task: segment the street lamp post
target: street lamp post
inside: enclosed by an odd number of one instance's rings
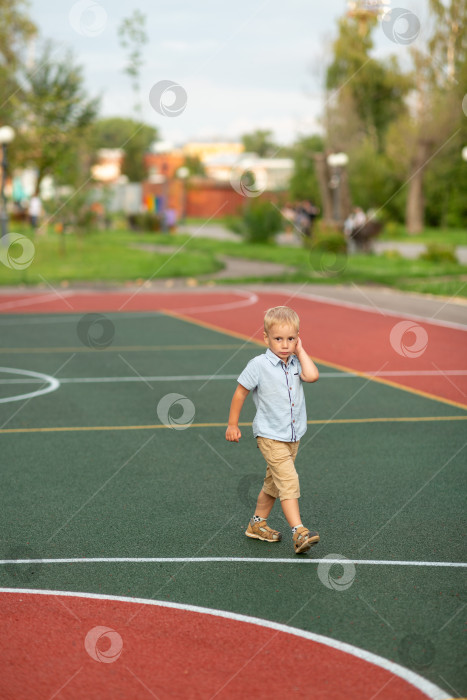
[[[185,224],[186,212],[187,197],[186,188],[186,182],[190,172],[187,166],[182,166],[177,170],[176,174],[182,182],[183,189],[182,192],[182,202],[181,213],[180,224]]]
[[[342,210],[341,203],[342,196],[341,191],[342,172],[349,160],[347,154],[343,153],[334,153],[327,156],[327,163],[331,170],[331,178],[329,184],[330,189],[332,190],[333,210],[333,218],[335,222],[340,222]]]
[[[7,146],[13,140],[15,133],[12,127],[8,126],[0,127],[0,143],[2,147],[1,176],[1,199],[2,203],[1,220],[1,237],[3,242],[8,232],[8,219],[7,204],[5,190],[5,185],[8,165],[7,156]]]

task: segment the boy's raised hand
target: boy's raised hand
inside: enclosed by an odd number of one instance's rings
[[[297,340],[295,348],[295,354],[298,356],[299,353],[304,350],[302,342],[300,337],[298,337]]]
[[[234,442],[238,442],[241,437],[241,432],[238,426],[231,426],[229,425],[226,431],[226,440]]]

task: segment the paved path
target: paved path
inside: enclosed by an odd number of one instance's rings
[[[324,300],[355,304],[374,309],[383,315],[393,312],[464,325],[467,330],[467,299],[453,296],[449,299],[429,295],[404,292],[387,288],[375,287],[367,285],[361,286],[353,283],[348,285],[302,284],[283,284],[277,285],[272,283],[268,285],[249,285],[248,289],[254,291],[272,290],[276,289],[282,292],[289,291],[292,300],[294,295],[301,295],[310,296]]]
[[[202,282],[208,280],[262,276],[280,276],[294,271],[293,267],[271,262],[263,261],[259,261],[217,254],[217,259],[223,263],[225,268],[217,272],[197,276],[197,281]],[[131,248],[140,249],[149,252],[168,254],[175,253],[178,249],[176,246],[139,243],[130,245]]]

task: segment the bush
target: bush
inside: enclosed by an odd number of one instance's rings
[[[241,218],[237,216],[225,216],[224,219],[224,224],[226,228],[234,233],[239,234],[243,234],[243,223]]]
[[[439,263],[447,262],[458,263],[458,260],[455,254],[455,246],[443,245],[435,243],[431,243],[426,246],[426,251],[419,256],[419,260],[425,260],[430,262]]]
[[[311,239],[304,238],[304,246],[313,251],[328,252],[336,254],[345,254],[347,249],[346,239],[343,233],[339,229],[328,227],[320,227],[313,236]]]
[[[280,212],[271,202],[263,200],[257,200],[249,202],[243,214],[241,230],[246,240],[251,243],[257,243],[266,244],[273,240],[274,235],[282,230],[283,225],[282,216]]]
[[[128,223],[131,230],[141,232],[156,232],[161,230],[161,218],[153,212],[146,211],[138,214],[130,215],[128,218]]]

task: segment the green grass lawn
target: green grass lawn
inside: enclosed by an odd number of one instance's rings
[[[395,257],[358,254],[350,257],[292,247],[246,243],[239,237],[238,241],[223,241],[179,235],[135,233],[124,231],[99,231],[80,236],[72,234],[61,236],[51,231],[34,239],[35,256],[31,265],[23,271],[11,269],[0,263],[0,285],[59,283],[79,281],[95,281],[118,282],[180,277],[211,276],[223,267],[220,257],[224,255],[252,260],[275,262],[289,267],[290,271],[279,277],[265,277],[259,272],[257,276],[222,280],[217,283],[250,282],[316,282],[332,284],[377,284],[405,290],[450,296],[454,295],[467,297],[467,266],[448,262],[439,263],[420,260],[411,260]],[[135,249],[134,244],[169,246],[167,253]],[[16,231],[30,236],[29,229],[16,227]],[[461,231],[452,231],[453,238],[460,240]],[[429,238],[430,230],[423,234]],[[418,237],[409,237],[414,242]],[[13,247],[10,252],[15,257]]]
[[[442,245],[454,245],[452,246],[462,245],[467,246],[467,229],[457,229],[425,228],[422,233],[414,235],[408,235],[406,227],[400,224],[388,223],[377,240],[386,241],[396,241],[399,243],[405,242],[410,243],[423,243],[425,244],[434,243]]]
[[[0,285],[33,284],[46,282],[55,283],[63,281],[91,280],[119,281],[182,276],[192,277],[217,271],[222,268],[222,264],[217,261],[213,252],[189,250],[180,242],[171,241],[181,248],[175,256],[170,250],[167,254],[135,249],[131,246],[138,242],[154,243],[165,236],[150,236],[137,237],[130,233],[102,231],[87,234],[83,236],[69,235],[61,236],[54,233],[34,237],[35,255],[32,264],[23,271],[11,269],[0,263]],[[21,251],[13,246],[10,251],[13,258]]]

